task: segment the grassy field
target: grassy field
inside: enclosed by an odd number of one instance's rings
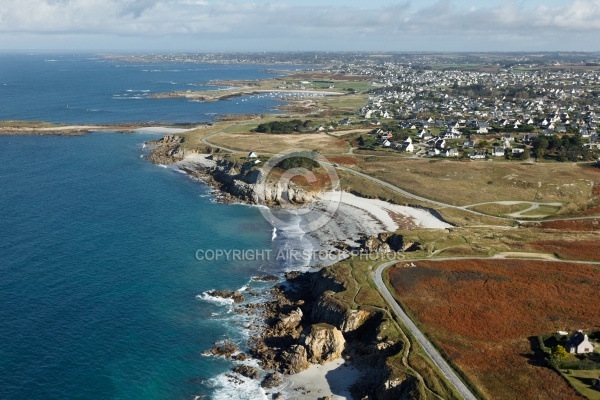
[[[600,270],[598,266],[552,262],[508,260],[462,260],[442,262],[419,261],[416,268],[395,267],[389,271],[389,279],[403,305],[407,308],[424,331],[448,357],[478,384],[490,398],[519,398],[576,399],[577,395],[562,378],[536,358],[530,339],[542,333],[559,329],[573,330],[600,321],[600,311],[592,310],[597,288],[600,283]]]
[[[593,388],[593,382],[600,379],[600,370],[562,370],[564,376],[577,391],[588,399],[592,400],[596,400],[600,399],[600,388]]]
[[[318,151],[319,153],[336,154],[346,154],[349,148],[347,142],[322,133],[290,134],[281,135],[246,133],[229,133],[211,137],[209,142],[222,146],[241,151],[255,151],[259,153],[277,154],[285,150],[302,149]]]
[[[482,203],[506,200],[550,203],[559,202],[564,204],[557,214],[566,214],[587,206],[600,199],[592,193],[593,182],[600,180],[600,169],[588,165],[567,163],[545,164],[505,163],[416,159],[412,158],[382,159],[374,157],[366,159],[358,166],[365,172],[415,194],[450,204],[463,206]]]
[[[471,210],[479,212],[490,215],[500,216],[504,217],[508,215],[508,214],[525,211],[532,206],[528,203],[522,203],[511,205],[506,205],[494,203],[484,204],[475,206],[470,208]]]

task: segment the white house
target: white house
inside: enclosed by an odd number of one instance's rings
[[[485,150],[482,150],[478,151],[474,151],[469,154],[469,158],[473,160],[476,159],[485,159],[486,157],[486,152]]]
[[[250,152],[249,152],[247,157],[249,160],[252,159],[257,159],[258,157],[257,153],[253,151],[252,151]]]
[[[579,354],[590,353],[594,351],[594,347],[589,340],[588,335],[583,333],[581,330],[574,333],[570,338],[567,344],[567,350],[571,353],[575,354]]]
[[[492,150],[492,155],[497,157],[500,156],[504,156],[505,152],[504,148],[500,147],[494,147]]]
[[[444,154],[445,157],[457,157],[459,156],[459,152],[458,150],[453,148],[454,149],[448,149]]]

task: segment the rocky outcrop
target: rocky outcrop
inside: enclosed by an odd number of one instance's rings
[[[404,240],[402,235],[389,233],[380,233],[380,235],[363,238],[362,243],[361,250],[368,253],[379,253],[400,252],[404,250]]]
[[[320,191],[309,191],[291,181],[282,182],[278,180],[263,179],[263,171],[260,164],[256,164],[251,161],[242,162],[213,154],[211,156],[214,163],[188,165],[180,166],[182,170],[194,177],[204,181],[220,190],[223,195],[220,199],[226,202],[239,201],[255,204],[262,204],[273,207],[289,204],[306,204],[317,200],[320,196]],[[183,160],[188,151],[181,146],[185,139],[177,135],[168,135],[159,140],[145,143],[151,150],[147,158],[155,164],[173,164]]]
[[[183,159],[185,155],[185,151],[182,149],[181,144],[184,143],[184,138],[177,135],[165,135],[162,139],[154,141],[148,142],[146,144],[151,150],[150,154],[147,157],[150,161],[156,164],[165,164],[165,165],[174,163]]]
[[[283,376],[276,372],[274,373],[270,373],[265,376],[261,383],[261,387],[267,389],[268,389],[280,386],[283,382]]]
[[[279,321],[275,325],[273,334],[277,336],[290,336],[294,338],[299,337],[300,332],[302,329],[301,324],[303,313],[300,308],[297,308],[288,314],[284,314],[279,317]]]
[[[307,351],[305,347],[301,345],[296,344],[291,346],[288,350],[283,351],[281,355],[280,368],[282,373],[287,374],[295,374],[309,368],[310,364],[308,360]]]
[[[213,348],[202,353],[208,355],[222,356],[227,358],[231,358],[233,354],[239,351],[238,346],[229,341],[219,342],[215,343]]]
[[[233,372],[234,372],[251,379],[256,379],[260,376],[259,369],[255,367],[251,366],[243,365],[239,365],[233,368]]]
[[[308,332],[302,341],[306,347],[308,360],[309,362],[323,364],[332,361],[341,357],[345,347],[345,340],[340,330],[333,326],[328,324],[315,324],[310,327]]]
[[[208,291],[207,294],[213,297],[216,297],[225,299],[229,299],[233,300],[234,303],[241,303],[245,301],[245,298],[242,293],[238,291],[222,290],[211,290],[213,291]]]
[[[320,296],[318,300],[313,306],[311,312],[311,316],[314,321],[319,321],[333,325],[339,328],[344,333],[355,331],[371,316],[370,312],[363,310],[353,310],[346,304],[335,297],[335,292],[331,291],[327,291]]]

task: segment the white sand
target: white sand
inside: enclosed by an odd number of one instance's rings
[[[300,373],[288,377],[291,382],[291,386],[285,390],[288,399],[308,400],[312,400],[326,396],[336,400],[347,399],[352,398],[349,392],[350,385],[356,381],[358,377],[358,371],[341,358],[324,365],[313,365],[308,369]]]
[[[170,134],[178,134],[193,130],[197,128],[186,129],[180,128],[164,127],[160,127],[156,126],[158,127],[148,127],[138,128],[133,131],[139,133],[163,134],[165,135]]]
[[[358,241],[363,237],[373,236],[383,232],[394,232],[400,228],[397,221],[402,221],[402,229],[417,227],[433,229],[445,229],[453,227],[442,221],[426,210],[403,206],[395,205],[379,200],[362,198],[349,193],[343,192],[340,198],[340,193],[330,192],[324,194],[320,203],[313,206],[315,210],[325,210],[329,201],[340,201],[337,209],[327,224],[316,230],[307,234],[313,241],[315,247],[320,249],[326,253],[337,254],[330,259],[323,260],[322,258],[312,263],[313,267],[319,264],[326,266],[345,258],[347,255],[336,253],[336,247],[341,241],[352,247],[359,247]]]
[[[382,224],[387,231],[394,231],[398,229],[398,225],[394,220],[390,214],[391,213],[399,214],[412,219],[416,226],[421,228],[442,229],[450,228],[450,225],[442,221],[426,210],[403,206],[396,205],[377,199],[368,199],[356,196],[350,193],[342,192],[341,203],[355,208],[360,212],[365,213],[373,217]],[[323,201],[331,201],[336,199],[338,195],[332,192],[328,192],[323,197]]]

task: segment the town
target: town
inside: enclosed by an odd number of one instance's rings
[[[374,127],[370,135],[359,139],[359,146],[364,149],[387,148],[422,156],[439,157],[461,157],[475,159],[502,157],[509,159],[529,160],[531,155],[536,158],[550,157],[560,161],[588,161],[596,159],[600,154],[600,138],[597,129],[600,118],[600,106],[597,101],[600,90],[600,72],[594,64],[588,67],[584,64],[564,66],[557,61],[549,65],[519,64],[490,71],[483,67],[479,70],[438,69],[387,62],[368,66],[347,64],[340,68],[327,70],[331,74],[359,75],[373,77],[367,103],[360,110],[355,120],[348,118],[339,121],[340,125],[362,124],[366,122]]]

